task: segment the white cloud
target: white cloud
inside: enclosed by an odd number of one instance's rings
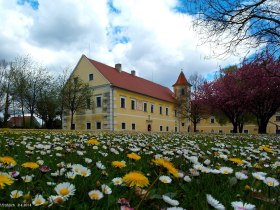
[[[81,1],[71,0],[62,0],[58,1],[40,0],[38,10],[34,10],[27,4],[18,6],[16,0],[0,0],[0,12],[2,17],[0,21],[0,42],[1,46],[0,53],[0,58],[11,60],[18,55],[29,54],[37,60],[52,68],[63,66],[74,66],[83,53],[89,57],[110,65],[118,62],[123,64],[123,69],[128,71],[132,69],[136,70],[138,75],[170,87],[176,80],[182,67],[187,77],[196,71],[205,75],[218,69],[219,65],[223,66],[232,63],[238,63],[238,58],[232,57],[224,61],[216,60],[204,60],[205,56],[211,53],[209,46],[198,46],[199,38],[192,28],[191,16],[175,12],[176,0],[115,0],[111,2],[118,12],[114,12],[109,8],[107,0],[85,0]]]

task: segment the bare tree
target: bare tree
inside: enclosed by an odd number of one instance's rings
[[[201,118],[205,115],[205,107],[201,101],[199,96],[199,92],[200,86],[202,86],[206,80],[205,79],[203,76],[198,74],[198,73],[191,74],[188,80],[191,85],[192,85],[191,102],[189,119],[193,124],[194,128],[194,132],[198,131],[196,130],[197,124]]]
[[[65,109],[70,111],[71,117],[71,129],[74,130],[75,128],[73,122],[74,115],[78,110],[85,109],[87,106],[87,99],[91,97],[91,91],[89,85],[81,80],[79,77],[72,74],[68,80],[62,91],[64,99],[64,105]]]
[[[251,49],[257,49],[265,45],[273,51],[279,51],[280,47],[280,4],[279,0],[191,0],[186,1],[185,5],[189,12],[194,15],[194,26],[201,34],[205,35],[202,41],[209,43],[214,43],[219,45],[225,47],[225,51],[221,53],[232,54],[238,53],[237,46],[245,46]]]

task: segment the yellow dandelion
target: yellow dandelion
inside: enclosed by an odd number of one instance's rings
[[[141,158],[138,154],[134,153],[129,153],[131,154],[127,154],[128,159],[129,158],[137,161],[141,159]]]
[[[101,143],[96,139],[91,139],[87,141],[87,144],[92,145],[98,145]]]
[[[167,169],[169,173],[170,173],[174,176],[177,177],[179,177],[179,173],[177,169],[174,167],[172,163],[166,160],[162,159],[156,159],[152,161],[157,165],[161,166]]]
[[[22,164],[22,167],[34,169],[38,168],[40,166],[35,162],[26,162]]]
[[[4,164],[13,166],[16,165],[16,162],[12,157],[8,156],[2,156],[4,157],[0,157],[0,162]]]
[[[270,147],[269,145],[263,145],[259,147],[261,149],[265,151],[270,153],[274,153],[274,152]]]
[[[130,172],[123,177],[123,180],[126,185],[130,187],[136,186],[137,187],[145,187],[149,185],[149,181],[147,177],[140,172],[136,171],[131,171],[133,172]]]
[[[4,185],[9,185],[13,184],[14,181],[11,179],[9,175],[4,173],[0,173],[0,189],[2,189],[6,186]]]
[[[239,158],[229,158],[228,160],[234,163],[242,165],[244,164],[244,161]]]
[[[126,162],[124,161],[113,161],[112,164],[115,168],[121,168],[126,167]]]

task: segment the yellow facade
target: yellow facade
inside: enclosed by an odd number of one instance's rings
[[[197,130],[198,132],[211,133],[232,133],[232,131],[233,127],[231,123],[228,123],[224,125],[220,125],[217,121],[214,116],[210,116],[209,118],[205,119],[201,119],[199,123],[197,125]],[[280,134],[280,111],[279,113],[275,113],[275,115],[273,115],[269,121],[267,128],[267,133],[270,134]],[[256,134],[258,133],[258,126],[254,124],[245,124],[243,128],[243,133]]]
[[[89,109],[84,110],[77,112],[74,116],[75,130],[99,130],[122,131],[138,131],[145,132],[149,131],[156,132],[172,132],[185,131],[187,126],[186,122],[183,127],[182,124],[179,128],[179,123],[175,114],[175,104],[167,101],[162,100],[113,86],[89,61],[84,55],[82,57],[72,73],[80,77],[83,81],[88,82],[92,89],[92,96],[90,100],[91,102]],[[63,129],[70,129],[70,112],[64,116],[63,125]],[[93,80],[89,80],[89,74],[93,74]]]

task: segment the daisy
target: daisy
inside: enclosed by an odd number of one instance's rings
[[[130,187],[136,186],[141,187],[145,187],[149,185],[149,181],[147,177],[142,174],[142,172],[141,172],[134,171],[130,172],[123,177],[123,180],[126,185]]]
[[[191,178],[189,176],[185,176],[184,179],[184,181],[189,182],[191,182]]]
[[[96,167],[102,170],[105,170],[107,168],[100,162],[102,161],[98,161],[97,163],[96,161]]]
[[[102,192],[98,190],[93,190],[88,193],[88,194],[91,200],[99,200],[103,198],[104,196]]]
[[[161,182],[166,184],[171,183],[172,179],[168,176],[160,176],[159,179]]]
[[[206,195],[206,196],[208,204],[210,205],[214,208],[218,210],[225,210],[225,208],[219,201],[215,199],[209,194]]]
[[[87,177],[91,175],[91,170],[85,167],[84,167],[80,169],[79,174],[80,175],[84,177]]]
[[[51,204],[63,204],[65,202],[65,198],[64,197],[59,195],[54,195],[56,196],[50,195],[48,199]]]
[[[271,187],[275,187],[279,185],[278,179],[277,181],[275,178],[267,177],[263,180],[264,183]]]
[[[68,182],[64,182],[59,184],[54,188],[58,195],[62,196],[66,198],[67,198],[75,194],[75,190],[76,190],[74,185]]]
[[[27,176],[23,176],[21,177],[24,182],[27,183],[31,182],[33,177],[34,176],[25,175]]]
[[[111,194],[112,192],[111,188],[108,186],[104,184],[102,184],[101,187],[103,193],[106,194]]]
[[[241,172],[235,172],[235,177],[239,180],[243,180],[248,179],[248,176]]]
[[[14,199],[18,198],[22,196],[23,196],[23,192],[18,190],[13,190],[10,195],[11,198]]]
[[[88,163],[88,164],[92,162],[92,159],[89,158],[85,158],[85,162]]]
[[[167,203],[173,206],[178,206],[179,205],[179,201],[171,199],[169,196],[163,195],[162,196],[163,200]]]
[[[120,185],[124,182],[123,181],[121,177],[117,177],[112,180],[112,181],[115,186]]]
[[[254,172],[256,173],[252,173],[252,175],[255,179],[262,180],[262,181],[265,180],[266,173],[262,172]]]
[[[221,167],[220,170],[221,173],[224,174],[231,174],[233,171],[233,169],[228,167]]]
[[[254,210],[256,209],[255,205],[241,202],[242,201],[233,201],[235,202],[231,202],[231,204],[234,209],[235,210]]]
[[[34,206],[38,206],[43,205],[46,201],[43,197],[42,195],[38,194],[37,194],[33,200],[32,203]]]
[[[75,179],[76,175],[76,173],[74,172],[70,172],[72,171],[68,172],[64,175],[69,179]]]
[[[166,208],[166,210],[186,210],[184,208],[180,207],[170,207]]]

